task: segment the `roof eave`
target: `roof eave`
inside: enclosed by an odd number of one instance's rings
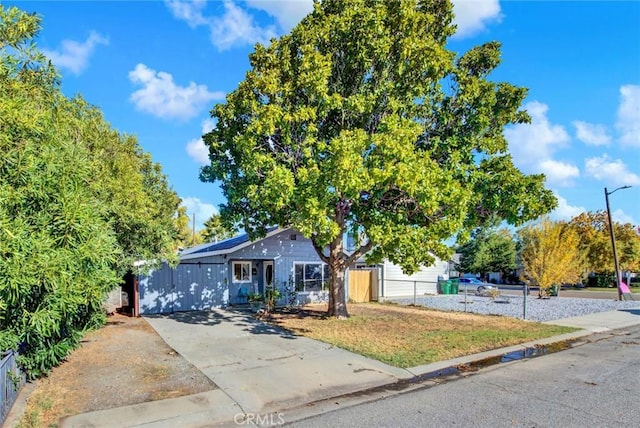
[[[199,258],[214,256],[224,255],[232,253],[240,250],[262,240],[269,238],[287,230],[291,229],[291,227],[285,228],[280,228],[280,227],[268,233],[264,237],[254,241],[249,240],[229,249],[214,251],[199,253],[191,253],[180,257],[180,260],[189,260]]]

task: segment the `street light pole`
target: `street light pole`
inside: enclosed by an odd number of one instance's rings
[[[618,300],[622,300],[622,292],[620,287],[621,283],[621,277],[620,273],[618,260],[617,255],[615,238],[609,202],[609,195],[613,194],[616,190],[625,189],[632,186],[624,186],[615,189],[608,193],[606,186],[604,189],[606,204],[607,215],[608,219],[610,236],[612,244],[612,248],[614,261],[615,271],[616,283],[618,294]]]

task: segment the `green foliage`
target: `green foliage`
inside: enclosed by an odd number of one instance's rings
[[[463,272],[480,273],[484,275],[490,272],[499,272],[505,275],[509,272],[515,269],[516,251],[516,244],[508,230],[504,229],[497,230],[490,228],[481,228],[474,234],[473,239],[459,247],[457,251],[462,254],[459,270]]]
[[[587,282],[588,287],[601,288],[606,288],[615,287],[616,281],[614,274],[599,274],[588,277],[588,284]]]
[[[571,219],[570,224],[578,233],[580,237],[580,247],[586,254],[586,269],[590,272],[605,273],[614,271],[614,263],[609,228],[609,222],[605,210],[595,212],[585,212]],[[613,222],[618,257],[621,269],[634,272],[640,270],[640,236],[634,226],[630,223],[624,224]]]
[[[307,236],[330,269],[329,314],[341,317],[347,316],[344,287],[344,270],[365,253],[372,261],[388,258],[409,273],[434,262],[432,252],[444,259],[450,251],[443,241],[459,233],[462,238],[494,217],[517,225],[552,209],[556,202],[551,192],[543,188],[543,175],[524,176],[512,163],[502,129],[507,125],[529,121],[528,114],[519,110],[527,89],[487,80],[500,61],[500,45],[496,41],[479,46],[458,57],[446,48],[447,38],[455,32],[450,2],[402,1],[328,0],[315,3],[315,9],[292,32],[266,46],[258,45],[250,56],[251,69],[235,91],[211,111],[218,126],[203,138],[210,151],[211,164],[201,170],[202,181],[219,181],[227,200],[220,212],[228,224],[241,227],[253,237],[265,235],[268,225],[293,226]],[[345,253],[343,237],[348,234],[367,237],[353,253]]]
[[[190,221],[187,212],[187,208],[184,206],[180,206],[174,218],[174,223],[177,234],[175,240],[175,249],[177,250],[180,248],[186,248],[190,246],[192,242],[193,238],[193,232],[189,225]]]
[[[174,243],[178,236],[174,219],[180,203],[179,197],[169,186],[160,166],[152,161],[149,153],[144,153],[134,137],[121,134],[111,128],[104,120],[100,111],[87,103],[78,96],[71,100],[62,100],[65,114],[61,115],[59,132],[66,141],[85,145],[88,150],[94,177],[88,183],[98,199],[105,202],[104,207],[106,211],[103,215],[109,222],[116,235],[121,252],[117,266],[119,274],[124,275],[134,261],[165,259],[171,261],[175,259]]]
[[[267,287],[265,290],[265,295],[266,311],[271,312],[275,309],[275,305],[282,296],[281,292],[278,288],[274,287]]]
[[[103,304],[106,293],[117,285],[133,260],[170,253],[174,232],[173,213],[178,201],[158,167],[140,149],[132,137],[120,135],[105,123],[99,111],[79,98],[67,99],[59,89],[57,72],[30,42],[39,29],[39,18],[0,4],[0,153],[0,242],[0,350],[18,349],[18,361],[31,378],[39,376],[64,359],[78,344],[83,332],[104,323]]]
[[[258,293],[249,293],[248,296],[248,300],[251,302],[259,302],[264,301],[264,297],[262,294]]]
[[[229,238],[233,236],[235,232],[231,229],[228,229],[222,222],[220,214],[214,213],[204,224],[205,229],[201,233],[202,240],[205,242],[215,242]]]

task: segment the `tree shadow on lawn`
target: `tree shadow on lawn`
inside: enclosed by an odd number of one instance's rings
[[[301,334],[307,333],[311,330],[299,328],[292,330],[290,328],[283,326],[283,321],[291,319],[327,319],[327,314],[326,309],[322,310],[317,309],[299,308],[282,308],[270,313],[256,315],[256,319],[261,321],[262,325],[260,326],[256,324],[252,330],[259,334],[280,334],[284,337],[292,339]]]

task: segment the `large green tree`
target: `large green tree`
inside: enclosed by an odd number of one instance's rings
[[[0,5],[0,163],[0,351],[18,349],[20,363],[32,378],[40,375],[64,359],[78,343],[84,329],[99,325],[103,319],[103,304],[106,293],[118,285],[133,259],[171,257],[174,232],[173,214],[179,200],[168,184],[159,167],[142,151],[133,137],[119,134],[106,123],[97,108],[90,106],[79,97],[69,99],[60,92],[58,72],[32,43],[40,27],[40,20],[36,15]]]
[[[64,113],[58,116],[60,138],[83,146],[87,149],[94,173],[94,178],[88,184],[99,199],[105,202],[106,215],[115,234],[122,252],[118,262],[118,268],[121,273],[131,268],[133,262],[138,260],[175,259],[174,243],[178,236],[174,218],[181,200],[171,188],[159,164],[153,162],[149,154],[143,151],[134,136],[122,134],[112,128],[104,119],[100,109],[90,105],[78,95],[72,99],[63,99]]]
[[[487,79],[500,62],[500,44],[494,41],[474,48],[460,57],[446,48],[447,40],[455,31],[450,1],[420,1],[326,0],[314,4],[314,11],[287,35],[273,40],[269,46],[257,45],[250,57],[251,68],[237,89],[211,111],[218,126],[204,137],[212,163],[201,170],[201,180],[219,181],[227,201],[220,210],[227,223],[240,226],[253,236],[262,236],[270,225],[293,226],[310,238],[320,258],[329,265],[329,315],[347,317],[344,280],[346,268],[365,253],[372,261],[387,258],[409,273],[434,262],[429,250],[443,258],[450,252],[443,241],[460,232],[464,236],[493,216],[516,224],[536,217],[556,205],[554,196],[543,187],[543,176],[525,176],[513,166],[503,132],[505,125],[529,121],[528,114],[519,110],[527,89]],[[348,234],[367,237],[353,253],[345,252],[344,237]]]
[[[511,234],[507,229],[481,228],[473,234],[472,239],[459,247],[457,251],[461,254],[460,271],[464,272],[479,273],[485,275],[490,272],[499,272],[504,275],[514,270],[516,266],[516,244]]]

